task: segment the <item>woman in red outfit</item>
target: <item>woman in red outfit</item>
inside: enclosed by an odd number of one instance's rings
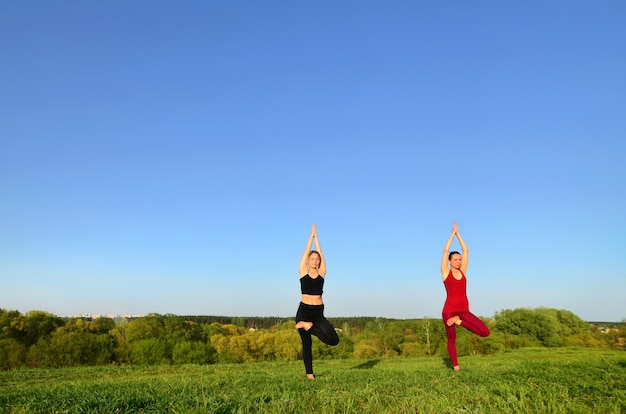
[[[466,292],[466,271],[468,263],[468,249],[458,230],[458,226],[455,222],[450,236],[445,245],[441,263],[441,273],[447,295],[442,314],[446,329],[448,353],[455,372],[460,369],[456,350],[456,325],[461,326],[480,336],[485,337],[490,334],[489,328],[477,317],[469,311],[469,303]],[[456,235],[462,249],[462,254],[455,251],[449,252],[452,242]]]

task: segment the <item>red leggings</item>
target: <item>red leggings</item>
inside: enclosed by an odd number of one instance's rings
[[[461,320],[461,324],[459,325],[482,337],[486,337],[490,335],[490,330],[480,319],[468,311],[469,312],[463,312],[443,313],[442,315],[446,330],[447,340],[447,348],[450,359],[453,366],[459,366],[458,361],[456,347],[456,323],[448,327],[446,323],[448,319],[454,316],[459,316]]]

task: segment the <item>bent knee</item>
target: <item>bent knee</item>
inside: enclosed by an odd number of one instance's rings
[[[334,346],[338,345],[339,341],[340,341],[338,335],[334,334],[336,335],[329,335],[326,339],[326,341],[324,341],[327,345]]]

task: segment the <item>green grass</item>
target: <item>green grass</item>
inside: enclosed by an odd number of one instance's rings
[[[620,351],[580,348],[529,348],[489,356],[460,358],[461,372],[454,372],[443,358],[406,358],[371,360],[336,360],[314,361],[317,379],[312,381],[306,379],[301,361],[231,365],[134,367],[96,367],[22,370],[0,372],[0,412],[14,413],[351,413],[626,413],[626,354]]]

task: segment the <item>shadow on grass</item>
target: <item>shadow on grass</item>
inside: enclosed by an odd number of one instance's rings
[[[380,359],[373,359],[375,360],[370,360],[354,367],[351,369],[371,369],[380,362]]]
[[[453,366],[449,357],[442,357],[442,362],[446,368],[453,369]]]

